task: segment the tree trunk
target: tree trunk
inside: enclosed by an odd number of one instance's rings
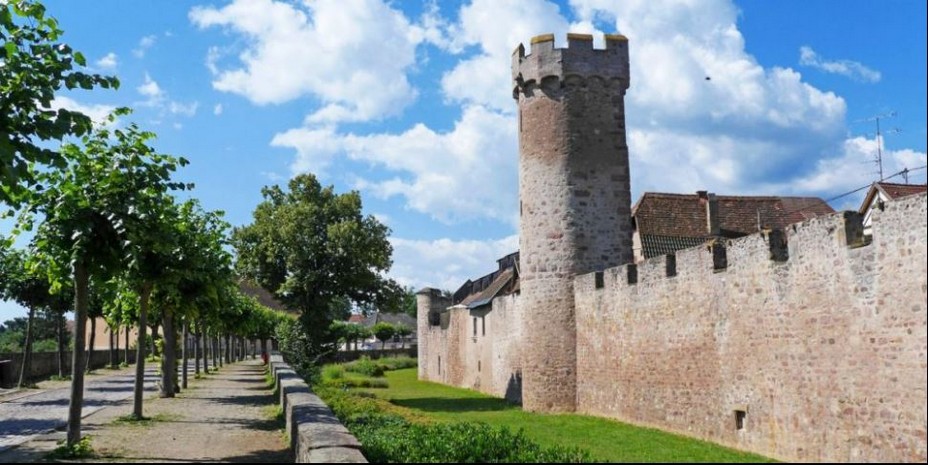
[[[188,346],[189,324],[185,319],[183,324],[182,343],[182,367],[181,372],[182,378],[181,385],[182,389],[188,389],[188,365],[189,367],[188,358]]]
[[[232,363],[232,348],[231,346],[232,342],[231,335],[227,334],[225,336],[225,348],[224,353],[225,359],[225,363],[228,364]]]
[[[176,356],[176,334],[174,330],[174,319],[173,310],[170,306],[166,306],[162,310],[163,344],[162,350],[161,369],[162,376],[161,389],[158,397],[165,398],[169,398],[174,397],[175,378],[177,373]]]
[[[58,323],[57,328],[58,371],[59,378],[64,378],[66,375],[66,367],[67,365],[65,352],[66,342],[66,318],[64,312],[63,312],[57,316]]]
[[[202,340],[198,339],[198,344],[202,341],[202,346],[203,368],[204,374],[208,374],[209,370],[208,366],[209,348],[207,332],[206,328],[201,321],[198,325],[198,330],[201,334]]]
[[[256,338],[252,340],[252,359],[256,361],[257,357],[258,339]]]
[[[130,362],[130,354],[129,341],[130,337],[131,325],[127,323],[125,327],[125,335],[124,358],[124,363],[128,366]]]
[[[92,371],[92,367],[94,350],[96,331],[96,318],[90,318],[90,322],[91,328],[90,337],[88,347],[87,359],[86,364],[86,373]]]
[[[145,338],[147,327],[147,317],[150,297],[152,290],[152,285],[148,283],[144,283],[139,291],[140,300],[136,357],[136,368],[134,390],[133,417],[138,420],[143,419],[143,405],[144,385],[145,363]]]
[[[117,346],[118,340],[117,340],[115,332],[118,331],[118,326],[115,328],[109,326],[109,363],[110,367],[114,369],[118,367],[117,356]]]
[[[81,426],[84,386],[84,361],[86,318],[88,309],[89,277],[83,260],[78,260],[74,266],[75,306],[75,323],[74,344],[72,356],[72,373],[68,422],[67,431],[67,443],[69,447],[75,445],[81,438]]]
[[[223,365],[220,351],[221,347],[220,337],[217,335],[212,338],[211,342],[213,345],[212,349],[213,351],[213,364],[214,368],[218,366],[220,369]]]
[[[161,354],[156,344],[156,340],[159,339],[159,324],[156,323],[150,326],[152,331],[151,336],[151,354],[156,357],[160,356]]]
[[[23,388],[26,382],[31,376],[32,351],[35,313],[35,308],[30,306],[29,310],[26,329],[25,340],[23,346],[23,359],[18,384],[18,388]]]

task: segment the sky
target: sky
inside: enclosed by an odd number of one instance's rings
[[[778,2],[718,0],[472,0],[455,2],[359,0],[254,0],[202,1],[46,0],[49,13],[58,19],[66,42],[86,56],[90,70],[119,77],[120,89],[62,93],[54,105],[84,111],[99,121],[112,108],[129,105],[136,111],[127,119],[157,133],[156,149],[191,160],[176,177],[197,184],[193,193],[207,208],[223,210],[232,225],[249,224],[263,185],[282,184],[295,174],[310,172],[339,191],[360,190],[366,211],[391,227],[394,264],[389,275],[406,286],[455,289],[464,281],[493,271],[496,259],[518,248],[518,148],[514,102],[511,96],[510,56],[513,49],[538,34],[555,33],[557,46],[566,46],[566,32],[594,33],[594,46],[603,47],[602,33],[622,33],[629,38],[631,77],[626,103],[633,199],[648,191],[688,193],[703,189],[722,194],[811,195],[829,199],[877,180],[876,117],[881,117],[883,166],[886,175],[926,165],[926,2],[919,1]],[[832,201],[835,209],[857,209],[861,193]],[[14,304],[0,302],[0,321],[25,313]],[[925,183],[925,169],[912,171],[910,182]]]

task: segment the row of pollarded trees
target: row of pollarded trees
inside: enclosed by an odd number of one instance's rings
[[[174,397],[178,333],[191,327],[204,338],[266,338],[281,317],[239,293],[232,270],[232,256],[226,249],[230,230],[219,212],[204,211],[196,200],[178,201],[173,194],[194,187],[173,178],[177,169],[187,164],[186,159],[160,153],[151,146],[155,134],[120,120],[131,114],[127,108],[115,111],[105,124],[95,127],[86,115],[62,109],[54,110],[51,104],[59,88],[119,87],[117,78],[84,73],[85,58],[60,41],[61,31],[40,3],[29,0],[0,1],[0,64],[0,199],[18,219],[12,238],[1,239],[5,257],[17,257],[12,272],[27,285],[4,290],[30,309],[45,308],[72,292],[75,323],[67,441],[69,446],[80,440],[85,364],[85,325],[89,313],[103,314],[111,325],[133,325],[139,328],[133,416],[142,418],[146,329],[151,319],[160,319],[164,337],[161,396]],[[34,232],[26,251],[12,251],[13,239],[25,230]],[[49,148],[53,141],[67,140],[60,148]]]

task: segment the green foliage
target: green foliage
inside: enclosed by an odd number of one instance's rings
[[[391,265],[392,248],[387,239],[389,229],[371,216],[363,216],[360,195],[356,191],[338,195],[332,186],[323,187],[313,175],[299,175],[290,181],[288,192],[277,186],[263,188],[264,200],[254,211],[252,224],[234,229],[232,242],[237,252],[236,268],[240,274],[272,292],[287,306],[301,310],[302,330],[307,334],[300,344],[303,358],[313,359],[328,351],[334,339],[329,332],[330,322],[344,316],[345,301],[389,307],[398,300],[399,285],[382,277]]]
[[[331,381],[343,379],[345,376],[345,367],[341,365],[327,365],[322,368],[321,376],[323,380],[327,381]]]
[[[64,444],[60,445],[46,456],[46,460],[70,460],[91,458],[95,457],[95,453],[92,447],[91,442],[92,437],[88,435],[83,437],[78,441],[70,445]]]
[[[418,359],[411,357],[385,357],[377,360],[378,364],[383,367],[384,371],[390,371],[418,367]]]
[[[413,422],[459,423],[464,422],[481,422],[496,427],[506,427],[513,431],[522,429],[526,437],[540,444],[583,447],[597,459],[612,462],[704,462],[709,463],[770,461],[764,457],[725,448],[717,445],[648,428],[639,427],[603,418],[571,414],[550,415],[527,412],[516,405],[475,391],[418,380],[416,369],[387,372],[386,377],[390,384],[388,389],[374,392],[377,397],[376,401]]]
[[[4,44],[0,51],[0,147],[0,202],[15,206],[19,205],[36,181],[35,172],[29,165],[37,164],[59,169],[64,167],[68,156],[43,146],[39,141],[60,140],[69,135],[80,136],[89,132],[92,126],[90,118],[82,113],[61,109],[55,110],[52,105],[56,92],[64,88],[70,89],[117,88],[120,82],[115,78],[75,71],[87,65],[84,56],[61,41],[62,31],[54,18],[46,15],[46,8],[37,1],[25,0],[0,1],[0,41]]]
[[[174,422],[179,420],[183,417],[177,414],[161,413],[148,417],[136,418],[134,415],[130,414],[120,416],[113,420],[112,424],[127,425],[145,427],[150,426],[157,422]]]
[[[381,341],[383,346],[385,346],[386,341],[392,339],[397,332],[397,327],[389,323],[384,322],[380,322],[375,324],[372,330],[373,333],[376,338]]]
[[[477,462],[506,463],[578,463],[591,461],[589,454],[577,448],[559,447],[544,447],[525,437],[521,431],[513,433],[509,429],[476,423],[438,424],[419,424],[411,422],[399,415],[387,412],[382,402],[353,392],[323,387],[315,390],[362,444],[362,452],[371,463],[473,463]]]
[[[362,356],[360,359],[343,365],[345,370],[365,375],[365,376],[378,377],[383,376],[385,370],[383,366],[375,361],[366,356]]]

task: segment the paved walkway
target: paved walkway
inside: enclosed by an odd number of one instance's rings
[[[0,452],[28,441],[57,428],[66,427],[70,394],[69,382],[49,383],[57,387],[50,389],[28,389],[12,392],[0,399]],[[98,375],[85,378],[85,388],[83,413],[85,417],[107,407],[115,405],[132,396],[134,383],[134,366],[128,369],[124,369],[111,376],[101,375],[106,370],[97,370]],[[154,390],[155,369],[146,369],[146,390]]]
[[[282,418],[276,416],[276,400],[267,386],[261,361],[247,361],[226,365],[220,371],[198,379],[189,378],[189,388],[173,399],[160,399],[154,392],[145,399],[144,414],[153,420],[142,423],[128,422],[119,419],[131,412],[131,398],[103,409],[84,419],[84,434],[92,437],[91,443],[98,457],[95,461],[146,462],[292,462],[293,458],[289,449]],[[63,431],[38,438],[0,455],[0,462],[37,461],[54,447],[55,441],[65,438]]]

